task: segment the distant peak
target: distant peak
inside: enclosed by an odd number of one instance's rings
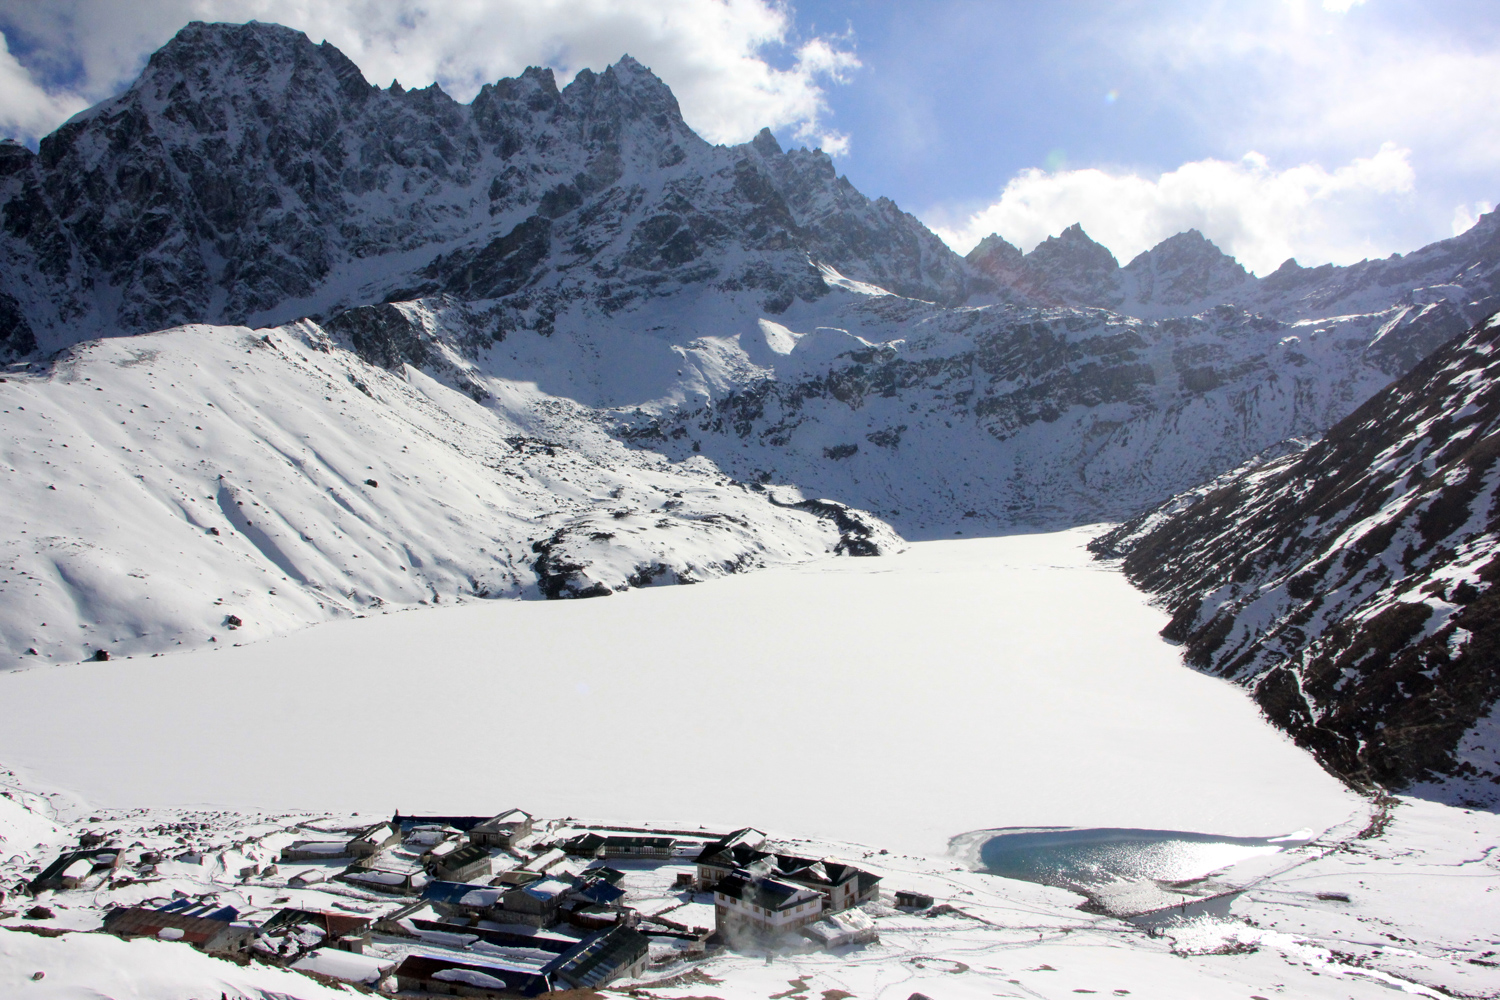
[[[1057,237],[1049,237],[1032,250],[1026,257],[1039,263],[1070,261],[1076,265],[1084,265],[1112,270],[1119,268],[1118,262],[1110,251],[1087,235],[1079,222],[1064,229]]]
[[[1023,254],[1017,247],[996,233],[992,233],[984,238],[966,255],[966,259],[972,262],[993,258],[1005,260],[1022,258]]]
[[[626,53],[615,63],[605,69],[603,73],[598,75],[601,79],[611,79],[624,89],[661,91],[670,95],[670,88],[651,70]]]
[[[1130,262],[1129,267],[1138,269],[1154,262],[1157,266],[1176,267],[1191,262],[1207,262],[1214,265],[1227,263],[1239,266],[1235,260],[1194,227],[1162,240],[1148,251],[1144,251]]]
[[[779,156],[783,154],[782,148],[768,127],[763,127],[752,140],[751,145],[764,157]]]
[[[616,114],[629,106],[631,115],[655,112],[681,124],[680,108],[670,88],[648,68],[626,54],[600,74],[586,68],[579,71],[563,92],[564,98],[575,107],[590,109],[594,113]]]
[[[242,43],[252,38],[278,41],[282,43],[298,43],[313,44],[304,32],[280,24],[252,20],[243,23],[191,21],[177,32],[160,51],[166,51],[174,46],[199,45],[206,43]]]

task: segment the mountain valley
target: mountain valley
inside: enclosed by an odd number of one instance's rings
[[[861,194],[822,149],[784,149],[768,128],[744,144],[712,145],[689,128],[669,87],[631,56],[565,83],[536,66],[461,103],[437,87],[376,86],[338,48],[276,24],[190,24],[151,57],[136,82],[28,146],[0,143],[0,684],[14,712],[0,787],[1,877],[1,989],[31,960],[57,962],[114,907],[156,897],[115,876],[50,897],[69,912],[28,922],[11,906],[91,810],[147,835],[188,818],[229,834],[275,809],[304,820],[420,798],[443,810],[524,805],[640,826],[766,822],[945,895],[932,911],[871,904],[890,943],[788,959],[831,1000],[870,996],[1057,995],[1171,986],[1172,996],[1495,996],[1499,942],[1480,929],[1484,894],[1500,891],[1492,833],[1500,794],[1500,632],[1493,589],[1500,572],[1500,210],[1450,239],[1378,260],[1251,273],[1194,229],[1174,235],[1123,264],[1076,224],[1024,251],[994,234],[963,256],[890,199]],[[964,836],[1095,826],[1101,834],[1196,832],[1268,839],[1268,858],[1114,887],[1153,900],[1150,916],[976,871]],[[243,842],[162,877],[198,903],[280,905],[290,884]],[[654,941],[659,1000],[773,986],[758,957],[685,957]],[[667,864],[640,876],[667,902],[713,913]],[[322,888],[306,900],[376,914],[385,896]],[[294,976],[233,977],[245,997],[284,998]],[[89,808],[35,791],[54,779],[96,802]],[[1431,908],[1450,874],[1465,886],[1452,913]],[[184,998],[212,973],[172,966]],[[447,930],[409,947],[472,949]]]

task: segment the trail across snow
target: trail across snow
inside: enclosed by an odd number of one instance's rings
[[[1082,546],[1097,528],[1048,534],[920,543],[896,557],[827,560],[689,587],[662,588],[572,602],[496,602],[335,622],[244,647],[13,671],[0,676],[8,723],[0,729],[0,759],[104,805],[187,803],[387,811],[493,812],[514,803],[542,814],[763,828],[938,854],[954,834],[987,827],[1063,825],[1175,829],[1254,837],[1329,827],[1362,804],[1263,720],[1242,690],[1187,669],[1156,633],[1165,619],[1115,571],[1090,561]]]

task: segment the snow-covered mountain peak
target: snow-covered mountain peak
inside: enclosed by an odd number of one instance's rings
[[[1243,267],[1194,228],[1170,237],[1138,255],[1123,269],[1132,302],[1157,313],[1167,310],[1237,301],[1251,277]]]
[[[751,141],[750,145],[765,158],[781,156],[784,152],[778,141],[768,127],[763,127]]]
[[[1086,305],[1112,307],[1120,305],[1122,301],[1118,262],[1109,250],[1089,237],[1080,224],[1075,223],[1057,236],[1047,238],[1025,255],[996,233],[986,237],[966,256],[966,262],[976,271],[993,280],[1001,296],[1040,305]]]
[[[1086,304],[1114,307],[1122,301],[1118,262],[1109,250],[1089,237],[1080,224],[1075,223],[1056,237],[1051,237],[1036,246],[1026,257],[1026,262],[1063,304]]]
[[[278,26],[194,24],[163,48],[127,92],[83,113],[44,141],[40,158],[15,151],[0,157],[0,203],[6,204],[0,299],[19,319],[0,331],[8,355],[52,351],[90,336],[143,332],[185,322],[276,322],[376,302],[448,293],[470,300],[507,299],[510,325],[547,330],[559,312],[582,307],[604,315],[689,289],[753,294],[771,314],[825,293],[812,259],[853,279],[932,301],[962,302],[972,278],[959,259],[917,220],[885,200],[866,199],[817,150],[782,151],[768,133],[737,147],[712,146],[686,126],[673,93],[650,70],[628,56],[601,72],[584,71],[560,91],[550,70],[535,69],[483,87],[471,104],[462,105],[437,88],[373,87],[337,49]]]

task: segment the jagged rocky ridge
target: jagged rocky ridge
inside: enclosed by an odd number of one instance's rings
[[[458,104],[435,85],[419,91],[375,87],[334,47],[278,25],[193,23],[155,54],[130,90],[75,117],[42,141],[37,155],[12,142],[0,147],[4,275],[0,282],[0,341],[14,353],[53,350],[91,335],[144,332],[188,322],[269,324],[345,306],[447,292],[470,300],[507,300],[490,318],[495,333],[523,327],[547,332],[557,312],[579,302],[606,316],[644,298],[678,294],[690,286],[744,294],[772,313],[826,290],[808,255],[903,293],[947,302],[964,299],[968,277],[961,261],[921,224],[885,199],[869,200],[853,189],[820,151],[782,151],[768,132],[739,147],[710,146],[687,127],[667,86],[628,56],[599,75],[585,69],[562,91],[544,68],[484,87],[470,105]]]
[[[1306,269],[1290,258],[1274,272],[1258,279],[1195,230],[1174,235],[1121,267],[1110,252],[1075,225],[1024,254],[996,234],[986,238],[965,258],[973,271],[992,280],[1003,297],[1040,305],[1104,307],[1139,317],[1181,316],[1227,303],[1283,321],[1377,311],[1396,305],[1426,311],[1427,321],[1447,331],[1431,348],[1500,308],[1500,228],[1492,214],[1468,232],[1409,253],[1343,267],[1328,264]]]
[[[1184,645],[1189,664],[1252,688],[1265,713],[1333,771],[1356,783],[1419,792],[1482,808],[1500,805],[1500,726],[1494,711],[1500,688],[1500,531],[1500,321],[1499,314],[1434,353],[1392,386],[1374,396],[1304,451],[1250,466],[1171,501],[1095,540],[1096,553],[1123,558],[1124,571],[1138,586],[1159,596],[1173,617],[1163,635]]]

